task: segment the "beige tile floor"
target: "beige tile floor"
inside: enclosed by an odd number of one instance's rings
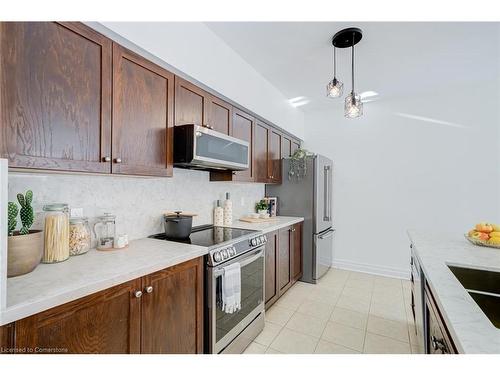
[[[337,269],[332,269],[315,285],[298,282],[266,312],[266,325],[263,331],[246,350],[245,354],[313,353],[332,354],[389,353],[418,353],[410,311],[410,285],[409,281]]]

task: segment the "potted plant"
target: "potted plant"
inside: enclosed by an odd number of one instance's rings
[[[17,198],[21,208],[20,210],[15,202],[8,202],[8,259],[7,276],[12,277],[22,275],[33,271],[41,261],[43,253],[43,236],[41,230],[30,230],[34,220],[34,214],[32,206],[33,194],[31,190],[28,190],[25,195],[18,193]],[[22,226],[20,230],[16,231],[18,212],[20,215]]]
[[[260,200],[256,205],[256,210],[258,214],[262,217],[266,217],[268,214],[268,207],[269,209],[268,203],[264,200]]]

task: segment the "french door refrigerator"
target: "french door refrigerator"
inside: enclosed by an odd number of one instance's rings
[[[277,214],[283,216],[299,216],[304,217],[303,230],[303,276],[300,280],[311,283],[316,283],[328,270],[332,265],[334,237],[335,231],[332,224],[332,203],[333,161],[321,155],[314,155],[306,159],[306,174],[302,179],[288,178],[290,159],[282,159],[282,185],[266,185],[266,197],[278,197],[277,208]]]

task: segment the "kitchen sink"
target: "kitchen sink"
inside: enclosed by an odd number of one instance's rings
[[[500,328],[500,272],[498,272],[453,266],[447,266],[488,318],[496,328]]]

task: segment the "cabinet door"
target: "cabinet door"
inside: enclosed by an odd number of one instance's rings
[[[279,292],[277,273],[278,259],[278,233],[277,231],[271,232],[266,235],[268,240],[265,247],[265,299],[266,309],[270,307],[276,300],[278,298]]]
[[[278,278],[280,295],[284,293],[291,285],[291,280],[292,273],[290,268],[291,264],[290,258],[291,246],[291,227],[287,227],[279,230],[279,238],[278,243],[279,247],[278,258]]]
[[[292,238],[291,261],[292,278],[293,283],[302,277],[302,268],[303,270],[302,261],[302,223],[298,223],[293,225],[292,230]]]
[[[14,322],[3,326],[0,326],[0,354],[6,354],[10,353],[6,350],[14,347]]]
[[[112,165],[109,160],[111,144],[111,40],[80,23],[31,22],[1,22],[0,30],[0,157],[8,158],[10,167],[109,173]]]
[[[233,118],[233,110],[232,106],[228,103],[214,96],[211,95],[207,98],[209,99],[208,118],[208,125],[215,130],[227,135],[231,134],[231,130]]]
[[[250,182],[254,181],[254,149],[253,151],[254,143],[254,118],[246,113],[237,109],[234,109],[233,121],[232,128],[232,133],[231,131],[233,137],[247,141],[250,144],[249,167],[247,170],[241,171],[237,171],[233,172],[233,180],[237,181],[241,181]]]
[[[203,352],[203,258],[198,258],[155,273],[143,278],[142,333],[142,353],[191,354]]]
[[[193,124],[200,125],[207,125],[208,121],[208,102],[209,94],[193,84],[177,76],[175,78],[175,125]]]
[[[128,282],[46,311],[40,313],[16,322],[15,327],[15,344],[17,348],[45,348],[49,349],[58,348],[63,352],[77,354],[82,353],[107,354],[140,353],[141,298],[136,298],[135,293],[141,288],[140,279]]]
[[[282,139],[282,158],[287,158],[291,156],[292,154],[292,143],[291,139],[285,136],[283,136]]]
[[[268,182],[270,178],[268,157],[269,143],[269,130],[268,126],[262,123],[257,121],[255,124],[254,156],[255,178],[255,182]]]
[[[173,134],[172,130],[173,116],[173,98],[174,78],[173,74],[115,43],[113,49],[113,162],[112,169],[113,173],[161,176],[171,176],[173,167]]]
[[[296,150],[300,148],[300,143],[295,141],[292,141],[291,148],[291,154],[293,155]]]
[[[282,149],[281,151],[282,143],[282,138],[281,134],[271,128],[269,131],[269,142],[268,163],[268,167],[270,178],[270,182],[277,183],[281,183],[281,161]]]

